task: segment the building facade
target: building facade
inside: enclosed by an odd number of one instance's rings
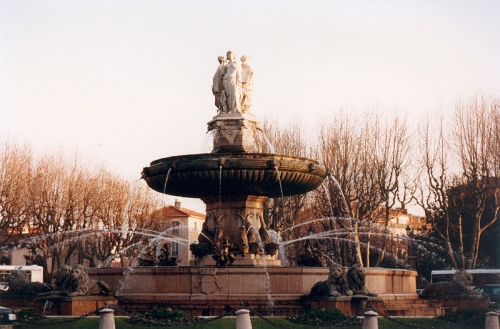
[[[193,256],[188,247],[193,243],[198,241],[198,237],[201,232],[203,223],[206,215],[186,208],[182,208],[180,202],[176,200],[174,206],[166,206],[159,210],[155,211],[154,216],[157,226],[165,235],[170,246],[170,256],[177,259],[177,264],[181,266],[188,266],[190,260],[193,260]]]

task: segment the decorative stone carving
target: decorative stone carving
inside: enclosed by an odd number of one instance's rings
[[[228,236],[224,236],[223,241],[220,243],[216,243],[215,248],[215,252],[213,256],[213,258],[216,262],[217,266],[224,267],[233,263],[235,258],[234,259],[234,254],[232,253],[232,249],[234,249],[236,245],[231,244]]]
[[[350,290],[353,291],[353,295],[364,295],[372,297],[379,296],[375,293],[369,292],[365,286],[366,278],[366,274],[359,264],[354,264],[348,269],[347,274],[348,285]]]
[[[44,296],[51,295],[67,296],[72,297],[76,296],[99,295],[108,295],[111,293],[111,289],[105,282],[98,280],[99,281],[90,280],[87,272],[84,266],[79,264],[74,266],[75,267],[64,266],[54,273],[55,282],[53,291],[43,294]]]
[[[161,266],[175,266],[177,265],[176,258],[172,258],[171,255],[171,245],[168,243],[164,243],[160,251],[161,252],[159,257],[158,258],[158,265]]]
[[[442,281],[431,284],[425,288],[421,295],[422,298],[446,298],[469,297],[475,297],[480,298],[485,296],[482,292],[478,291],[472,290],[470,286],[472,283],[473,278],[471,273],[464,269],[460,270],[457,270],[453,276],[451,281]]]
[[[212,88],[212,92],[215,98],[215,104],[219,114],[228,113],[250,113],[250,108],[253,102],[253,93],[254,87],[253,74],[253,70],[248,62],[248,56],[245,55],[241,57],[241,64],[236,61],[236,54],[232,51],[228,51],[226,57],[218,56],[219,65],[213,78]]]
[[[144,267],[147,266],[153,266],[157,265],[156,252],[156,246],[150,246],[149,244],[149,240],[145,239],[147,240],[143,240],[143,248],[144,248],[141,252],[139,257],[138,258],[138,266]]]
[[[69,279],[71,276],[72,267],[68,265],[65,265],[60,268],[53,274],[54,280],[54,290],[51,294],[59,294],[59,295],[67,293],[70,289],[69,284]]]
[[[242,77],[242,88],[241,86],[242,94],[241,107],[242,113],[250,113],[250,108],[253,102],[253,94],[254,88],[253,75],[253,71],[251,67],[248,63],[248,56],[245,55],[241,57]]]
[[[219,63],[219,67],[217,69],[215,75],[214,73],[212,88],[212,92],[215,98],[215,105],[218,109],[218,113],[222,113],[227,112],[227,107],[223,83],[223,78],[225,73],[226,59],[224,56],[219,56],[218,59]]]
[[[315,284],[311,289],[310,296],[323,296],[330,297],[351,296],[353,295],[353,291],[349,289],[348,284],[347,276],[343,268],[340,264],[333,264],[330,270],[328,278],[326,281],[321,281]]]
[[[235,53],[231,51],[227,51],[227,63],[225,66],[225,73],[223,77],[223,82],[225,94],[225,98],[227,109],[228,110],[223,112],[233,113],[236,112],[242,113],[241,106],[241,100],[242,96],[241,83],[242,85],[241,78],[241,65],[237,62]]]
[[[246,226],[244,225],[242,225],[240,229],[240,235],[241,239],[240,250],[241,254],[244,256],[249,253],[249,252],[248,231]]]
[[[198,277],[198,281],[194,288],[195,291],[199,291],[206,294],[211,294],[216,292],[222,290],[218,283],[217,273],[216,269],[211,268],[209,269],[204,269],[200,270]]]
[[[257,144],[257,132],[260,128],[260,124],[255,120],[254,120],[252,115],[248,115],[239,113],[218,114],[212,121],[208,122],[208,131],[214,131],[213,146],[212,153],[233,152],[259,152],[259,147]]]
[[[8,294],[25,295],[29,295],[33,297],[37,296],[38,294],[42,294],[51,291],[52,287],[47,284],[39,282],[31,282],[27,273],[23,271],[19,270],[14,270],[7,276],[6,280],[9,286],[8,292],[4,292]]]

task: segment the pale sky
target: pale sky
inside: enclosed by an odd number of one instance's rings
[[[304,129],[310,129],[319,117],[333,115],[342,108],[354,112],[377,108],[381,111],[406,113],[416,120],[427,113],[451,111],[456,100],[478,94],[500,96],[500,0],[399,1],[269,1],[138,1],[75,0],[46,1],[0,0],[0,137],[31,145],[34,149],[49,152],[62,149],[71,154],[77,150],[87,160],[105,164],[107,168],[128,179],[139,179],[142,168],[157,158],[201,152],[207,124],[216,113],[211,89],[212,79],[218,64],[217,57],[232,49],[238,56],[247,55],[254,71],[255,87],[253,111],[259,120],[269,117],[282,122],[299,117],[304,123]]]

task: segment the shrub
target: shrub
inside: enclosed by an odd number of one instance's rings
[[[445,314],[438,317],[437,318],[444,321],[456,323],[469,323],[480,324],[484,325],[485,319],[485,312],[483,311],[467,309],[459,309],[454,312],[450,312]]]
[[[27,323],[40,321],[41,320],[45,318],[43,315],[37,313],[32,309],[23,309],[18,312],[16,312],[16,316],[19,322]]]
[[[336,326],[357,325],[362,323],[355,317],[351,317],[343,313],[337,309],[329,310],[331,309],[316,309],[310,310],[302,314],[289,317],[285,318],[291,322],[302,324],[322,326]]]
[[[133,324],[142,325],[162,326],[183,325],[195,323],[201,320],[197,317],[186,314],[182,310],[162,309],[155,309],[151,311],[137,316],[130,317],[129,322]]]

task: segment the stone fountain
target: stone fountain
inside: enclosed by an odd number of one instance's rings
[[[218,113],[208,124],[208,131],[213,133],[213,148],[212,153],[177,156],[160,159],[152,162],[150,166],[143,169],[142,177],[151,188],[159,192],[182,197],[201,198],[206,205],[206,221],[199,238],[200,246],[191,246],[199,251],[193,253],[198,254],[204,250],[213,255],[217,264],[230,262],[236,265],[264,265],[280,265],[277,255],[277,244],[269,240],[263,218],[264,204],[269,197],[289,196],[308,192],[317,188],[326,177],[326,168],[312,159],[285,155],[262,153],[262,133],[259,123],[250,111],[253,88],[253,71],[247,62],[247,56],[242,57],[243,64],[239,65],[232,52],[228,52],[228,63],[224,65],[223,60],[215,75],[212,89],[215,96]],[[214,265],[211,258],[201,257],[192,265]],[[224,244],[230,245],[231,260],[222,257],[217,258],[224,250]]]
[[[326,168],[315,161],[307,158],[284,155],[257,153],[256,136],[259,132],[258,124],[251,114],[235,112],[218,114],[208,124],[210,130],[214,130],[214,148],[212,153],[176,156],[153,161],[149,167],[144,168],[142,176],[150,187],[159,192],[177,196],[200,198],[206,205],[206,220],[199,238],[200,245],[197,249],[207,250],[209,254],[218,254],[224,243],[231,245],[231,253],[235,256],[234,265],[262,265],[264,260],[269,265],[280,265],[277,255],[276,242],[272,242],[267,234],[263,218],[264,204],[269,197],[279,197],[305,193],[318,187],[326,176]],[[205,261],[212,259],[204,257],[194,262],[193,265],[216,265]]]
[[[238,309],[242,302],[264,314],[288,315],[307,307],[314,307],[314,300],[305,306],[301,297],[308,295],[314,285],[328,277],[329,268],[282,267],[277,254],[279,241],[271,240],[264,223],[264,205],[268,198],[288,196],[306,193],[319,187],[328,174],[326,168],[313,159],[288,155],[274,154],[266,144],[260,125],[251,111],[253,91],[253,71],[248,62],[248,56],[243,56],[239,65],[233,52],[228,52],[226,57],[220,56],[212,87],[217,113],[208,123],[208,131],[213,137],[213,150],[209,153],[173,156],[156,160],[143,169],[142,177],[152,189],[161,193],[183,197],[200,198],[206,205],[206,218],[198,243],[191,246],[191,251],[197,256],[190,266],[170,267],[155,267],[124,269],[89,269],[89,275],[96,280],[103,280],[113,287],[120,307],[132,311],[143,311],[155,307],[168,307],[182,310],[195,315],[221,315],[232,309]],[[412,271],[379,268],[366,271],[366,287],[378,295],[376,302],[382,305],[383,300],[400,296],[416,298],[416,272]],[[342,297],[333,301],[333,305],[347,313],[353,313],[349,306],[350,297]]]

